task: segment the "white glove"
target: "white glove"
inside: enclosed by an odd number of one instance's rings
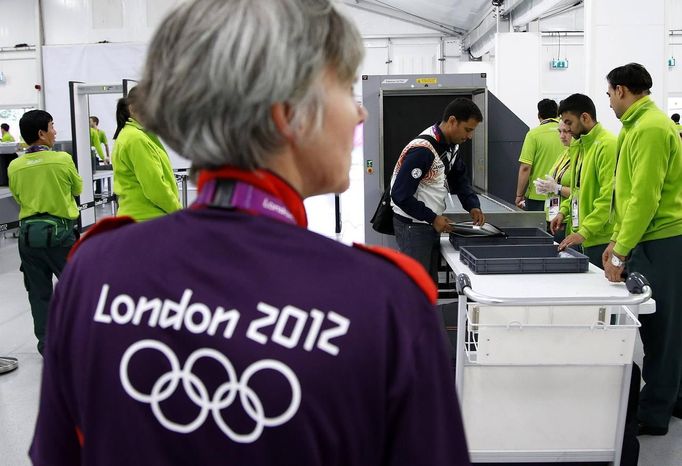
[[[546,175],[544,180],[539,178],[533,182],[536,188],[537,194],[550,194],[548,193],[559,194],[562,187],[554,178],[549,175]]]

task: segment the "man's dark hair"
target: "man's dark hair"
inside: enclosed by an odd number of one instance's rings
[[[543,99],[537,103],[538,114],[539,118],[543,119],[556,118],[558,114],[557,109],[558,107],[556,102],[552,99]]]
[[[9,131],[10,127],[7,123],[2,123],[1,125],[0,123],[0,128],[5,131]],[[678,115],[678,119],[679,121],[679,117]]]
[[[653,84],[651,76],[647,70],[641,65],[637,63],[630,63],[625,65],[615,68],[609,72],[606,78],[611,88],[615,89],[617,85],[625,86],[634,94],[648,93]]]
[[[38,141],[39,137],[38,133],[41,130],[48,132],[49,123],[53,121],[53,117],[47,112],[43,110],[32,110],[25,113],[21,118],[19,122],[20,132],[22,137],[26,143],[30,145]]]
[[[676,123],[679,124],[680,120],[680,114],[676,113],[675,113],[671,115],[671,119]]]
[[[578,117],[583,113],[587,113],[595,122],[597,121],[596,114],[596,109],[594,103],[591,98],[583,94],[575,93],[562,100],[558,109],[558,114],[560,115],[568,111]]]
[[[95,125],[99,125],[99,118],[96,116],[90,116],[90,119],[94,121],[97,124]]]
[[[459,97],[449,103],[445,109],[443,114],[442,121],[445,122],[449,120],[450,116],[454,116],[458,122],[465,121],[473,118],[480,123],[483,119],[482,114],[479,108],[471,99]]]

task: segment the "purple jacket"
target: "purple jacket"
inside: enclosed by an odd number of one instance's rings
[[[340,244],[294,225],[242,212],[206,208],[179,212],[169,216],[94,236],[82,245],[62,274],[50,311],[39,416],[30,455],[35,465],[293,465],[297,466],[444,465],[470,464],[441,319],[422,291],[402,271],[381,257]]]

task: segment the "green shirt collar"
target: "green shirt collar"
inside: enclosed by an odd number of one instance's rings
[[[589,149],[598,138],[602,134],[604,130],[600,123],[598,123],[586,134],[581,136],[579,141],[585,151],[589,150]]]
[[[650,108],[653,104],[649,96],[645,96],[632,104],[621,117],[620,119],[624,127],[628,127],[632,126],[643,113]]]

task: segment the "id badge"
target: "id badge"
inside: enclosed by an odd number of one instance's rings
[[[578,196],[574,195],[572,199],[571,205],[572,209],[572,227],[574,230],[578,229],[579,225],[579,203]]]
[[[553,196],[546,199],[545,204],[545,209],[547,213],[547,221],[550,222],[556,217],[559,212],[560,208],[560,198],[557,196]]]

